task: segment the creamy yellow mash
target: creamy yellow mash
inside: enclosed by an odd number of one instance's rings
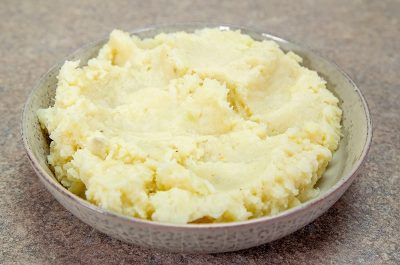
[[[38,118],[51,137],[49,162],[62,185],[100,207],[129,216],[170,223],[221,222],[237,221],[279,213],[317,195],[319,190],[314,187],[330,160],[340,138],[341,111],[338,106],[338,99],[324,87],[326,82],[314,71],[301,66],[302,59],[292,52],[284,53],[274,41],[256,41],[238,31],[221,31],[217,29],[204,29],[191,33],[180,32],[169,34],[160,34],[151,39],[140,39],[118,30],[113,31],[107,44],[102,47],[97,57],[89,60],[87,66],[79,67],[79,61],[67,61],[60,71],[54,107],[38,110]]]

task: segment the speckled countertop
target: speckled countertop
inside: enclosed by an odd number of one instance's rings
[[[184,1],[24,1],[0,0],[0,247],[0,264],[227,264],[400,264],[400,72],[400,1],[375,1],[371,0],[345,1],[328,0],[320,1]],[[268,32],[307,46],[339,64],[354,80],[365,93],[372,113],[374,124],[374,135],[373,144],[363,171],[343,197],[323,216],[299,231],[278,241],[251,249],[232,253],[205,255],[173,254],[145,249],[119,242],[94,230],[73,216],[56,202],[39,181],[29,164],[20,139],[19,125],[22,106],[30,90],[41,75],[53,64],[85,43],[104,37],[114,28],[130,30],[155,24],[183,22],[189,21],[223,22],[246,26]]]

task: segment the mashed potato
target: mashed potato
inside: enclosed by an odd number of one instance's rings
[[[341,111],[338,107],[338,99],[324,87],[326,83],[316,72],[300,66],[302,59],[292,52],[284,53],[274,41],[256,41],[238,31],[221,31],[217,29],[203,29],[190,34],[183,32],[158,35],[151,39],[140,39],[118,30],[113,31],[107,44],[102,47],[97,57],[89,60],[87,66],[79,67],[79,61],[67,61],[60,71],[54,107],[38,110],[38,118],[51,137],[49,162],[62,185],[102,208],[129,216],[170,223],[221,222],[237,221],[279,213],[317,195],[319,191],[314,186],[326,168],[340,139]]]

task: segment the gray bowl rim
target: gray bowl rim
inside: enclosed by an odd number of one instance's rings
[[[127,216],[104,209],[89,202],[69,191],[58,182],[54,177],[49,175],[41,166],[31,149],[27,141],[27,134],[25,125],[27,121],[28,105],[43,82],[47,77],[49,73],[58,68],[67,60],[82,52],[82,51],[106,41],[109,38],[103,38],[84,45],[53,65],[45,74],[43,74],[30,93],[25,103],[21,117],[21,134],[25,150],[32,165],[41,179],[54,188],[57,192],[61,193],[66,197],[76,202],[81,206],[111,218],[117,218],[123,221],[134,223],[147,226],[157,226],[158,228],[193,229],[212,229],[245,226],[282,220],[316,206],[323,202],[330,197],[343,186],[350,182],[351,183],[357,175],[365,161],[371,145],[373,132],[373,126],[368,104],[363,94],[348,74],[344,71],[334,62],[326,59],[315,52],[296,43],[256,29],[224,23],[210,23],[195,22],[191,23],[167,24],[158,24],[130,31],[131,35],[150,31],[165,30],[169,32],[175,32],[207,28],[218,28],[221,30],[238,30],[245,32],[255,33],[264,37],[268,40],[272,40],[278,43],[288,43],[295,47],[312,54],[320,60],[331,65],[348,80],[361,101],[367,123],[367,135],[362,152],[359,158],[354,164],[350,172],[344,176],[336,183],[326,191],[311,200],[272,216],[267,216],[241,221],[221,223],[195,224],[178,224],[161,222],[143,219]]]

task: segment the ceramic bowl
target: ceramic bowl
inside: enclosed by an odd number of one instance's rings
[[[176,252],[209,253],[233,251],[248,248],[266,243],[283,237],[310,223],[322,214],[338,200],[350,185],[356,176],[368,151],[372,135],[372,126],[370,116],[366,102],[360,91],[348,76],[336,66],[310,51],[278,37],[233,26],[207,25],[202,24],[196,25],[186,25],[162,26],[138,30],[131,33],[141,37],[151,37],[161,32],[190,31],[206,27],[218,27],[222,30],[231,29],[238,29],[257,40],[275,40],[284,51],[293,51],[303,57],[305,66],[318,72],[328,83],[327,87],[340,99],[340,106],[343,111],[342,130],[343,136],[330,164],[326,172],[317,184],[321,191],[319,196],[305,203],[274,216],[260,218],[239,222],[212,224],[196,224],[178,225],[144,220],[123,216],[100,208],[86,201],[71,193],[56,180],[46,161],[46,157],[49,153],[49,138],[40,128],[36,114],[38,108],[46,108],[54,103],[55,92],[59,70],[65,60],[71,60],[80,59],[83,66],[89,58],[96,56],[99,49],[106,41],[106,39],[88,45],[80,49],[50,69],[40,80],[29,96],[24,109],[22,121],[23,142],[32,165],[40,179],[53,196],[68,210],[82,221],[102,232],[123,241],[145,247],[161,249]]]

